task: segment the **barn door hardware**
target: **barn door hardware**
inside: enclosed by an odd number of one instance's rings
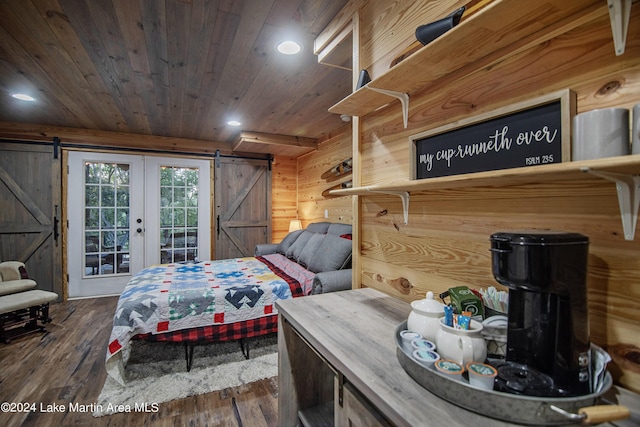
[[[53,137],[52,142],[53,140],[53,157],[54,159],[58,159],[59,153],[60,144],[60,140],[59,137]]]
[[[59,224],[58,214],[59,206],[55,204],[54,209],[53,228],[53,234],[54,240],[57,246],[59,234],[58,226]]]

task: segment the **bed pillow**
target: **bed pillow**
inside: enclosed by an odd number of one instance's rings
[[[302,251],[311,237],[315,234],[305,230],[300,230],[302,231],[297,238],[286,251],[285,256],[298,262],[298,260]]]
[[[330,227],[331,223],[329,222],[315,222],[317,223],[312,223],[307,226],[306,230],[313,233],[319,233],[323,234],[327,233],[329,227]]]
[[[307,245],[300,256],[301,261],[306,267],[309,270],[316,273],[327,271],[333,271],[342,269],[348,266],[351,261],[352,251],[352,241],[340,237],[332,234],[320,235],[319,244],[313,246]]]
[[[346,235],[351,235],[352,233],[352,225],[349,224],[333,223],[328,227],[327,234],[331,234],[339,236]]]
[[[301,252],[297,260],[299,264],[311,271],[316,272],[308,268],[314,257],[318,256],[320,247],[326,236],[325,234],[314,233],[312,237],[308,241],[305,245],[304,249]]]
[[[285,255],[287,251],[290,247],[297,239],[303,232],[305,230],[295,230],[295,231],[288,233],[282,241],[278,245],[275,252],[280,254]]]

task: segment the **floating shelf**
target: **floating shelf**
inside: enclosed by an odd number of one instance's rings
[[[409,197],[413,193],[424,193],[435,190],[481,187],[501,187],[531,184],[545,182],[557,182],[584,179],[604,179],[615,183],[618,196],[620,211],[626,240],[634,240],[638,209],[640,202],[640,155],[628,155],[592,160],[578,161],[474,173],[417,180],[400,180],[387,183],[331,191],[330,195],[339,196],[357,195],[368,196],[379,194],[396,195],[402,198],[405,224],[408,220]]]
[[[430,88],[440,89],[446,82],[494,64],[533,46],[538,45],[594,19],[609,14],[607,3],[601,0],[580,0],[561,2],[550,0],[495,0],[487,6],[449,31],[377,77],[330,108],[328,112],[356,116],[364,116],[394,101],[388,94],[375,92],[370,89],[380,89],[409,96],[418,92],[428,93]]]

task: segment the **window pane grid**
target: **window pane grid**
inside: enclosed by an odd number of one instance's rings
[[[181,262],[191,262],[196,260],[197,256],[198,236],[197,232],[198,220],[197,212],[198,184],[198,168],[162,166],[160,176],[160,254],[162,263]]]
[[[85,243],[84,276],[99,276],[129,272],[129,204],[130,194],[129,175],[130,165],[126,164],[89,162],[85,162],[85,183],[84,188],[85,208],[84,227]]]

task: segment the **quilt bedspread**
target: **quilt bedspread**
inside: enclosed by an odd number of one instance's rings
[[[264,258],[247,257],[190,264],[176,264],[158,265],[147,268],[132,277],[122,293],[117,305],[106,357],[106,368],[109,375],[120,383],[124,385],[124,366],[128,358],[130,341],[134,336],[144,334],[159,334],[211,325],[223,325],[277,314],[274,301],[305,295],[304,288],[309,277],[298,279],[290,276],[277,266],[277,259],[270,261]]]

